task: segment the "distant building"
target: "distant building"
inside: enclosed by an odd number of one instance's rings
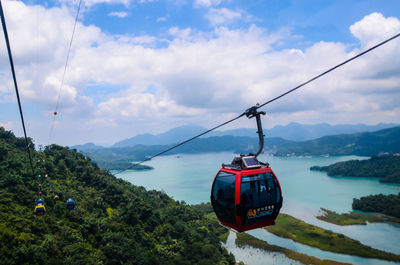
[[[400,153],[394,153],[393,156],[400,156]]]

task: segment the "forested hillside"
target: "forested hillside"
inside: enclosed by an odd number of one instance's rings
[[[366,196],[359,199],[354,199],[352,205],[353,209],[368,212],[376,212],[381,213],[399,218],[400,218],[400,193],[396,195],[390,194],[392,195],[382,195],[384,194],[372,195]]]
[[[327,172],[328,176],[345,176],[368,177],[375,177],[380,178],[380,182],[385,182],[400,183],[400,156],[382,156],[380,157],[374,157],[367,160],[352,160],[348,161],[340,162],[327,166],[314,166],[309,169],[323,171]]]
[[[23,139],[14,137],[13,133],[0,128],[0,258],[0,264],[234,264],[234,258],[220,245],[218,237],[227,231],[218,225],[216,219],[180,202],[176,202],[162,192],[146,190],[114,177],[107,170],[102,170],[88,158],[73,150],[55,145],[48,146],[41,152],[33,151],[33,160],[36,173],[32,174]],[[42,184],[42,195],[47,211],[46,215],[36,218],[33,211],[38,198],[39,184]],[[65,210],[65,201],[71,197],[78,203],[74,210]],[[61,201],[52,201],[55,194],[60,195]],[[50,193],[51,188],[55,193]]]

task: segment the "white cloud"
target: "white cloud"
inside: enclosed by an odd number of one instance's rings
[[[207,8],[213,6],[217,6],[223,1],[221,0],[195,0],[194,3],[194,7],[198,8],[203,7]]]
[[[273,45],[291,36],[286,32],[268,32],[253,25],[246,29],[234,30],[224,27],[218,27],[211,33],[199,32],[190,28],[171,28],[169,42],[153,36],[113,36],[103,33],[99,28],[78,23],[76,34],[60,102],[59,130],[55,130],[55,139],[64,145],[89,140],[100,142],[111,142],[140,133],[149,132],[156,133],[182,124],[195,123],[210,127],[231,118],[258,102],[262,103],[274,97],[359,52],[358,48],[346,43],[318,42],[303,50],[289,49],[275,50]],[[298,91],[264,108],[270,115],[266,127],[293,121],[304,122],[357,123],[400,122],[400,60],[398,55],[400,41],[396,40],[312,83]],[[63,8],[46,9],[36,6],[28,6],[16,1],[5,1],[4,3],[21,93],[26,103],[36,105],[44,114],[32,121],[38,141],[46,141],[50,119],[56,101],[75,15]],[[362,48],[386,37],[392,32],[399,29],[400,21],[396,18],[386,18],[375,12],[351,26],[351,31],[360,41]],[[0,100],[10,102],[13,88],[4,46],[0,51]],[[244,119],[231,126],[255,125]],[[36,26],[35,17],[30,14],[36,14],[40,18],[40,27]],[[165,43],[161,49],[152,45],[160,41]],[[376,30],[373,24],[380,24],[383,31]]]
[[[227,8],[221,8],[219,9],[211,8],[205,16],[207,20],[208,19],[212,26],[224,24],[228,24],[232,23],[237,20],[242,19],[243,17],[242,13],[239,11],[234,11]]]
[[[151,46],[157,43],[157,42],[161,42],[163,41],[156,38],[153,36],[146,35],[142,35],[140,36],[129,37],[127,36],[119,36],[118,38],[118,42],[123,43],[134,45],[141,45],[146,46],[144,45]]]
[[[184,116],[189,117],[203,113],[205,110],[200,109],[191,108],[176,104],[173,100],[170,99],[166,93],[159,93],[155,95],[150,93],[142,92],[144,89],[131,88],[113,95],[107,100],[99,104],[97,117],[101,117],[101,122],[107,121],[108,123],[113,124],[117,122],[129,122],[133,120],[140,122],[145,122],[151,117],[158,119],[170,119],[171,116]]]
[[[126,12],[120,11],[122,12],[111,12],[107,15],[110,16],[118,17],[120,18],[124,18],[128,16],[128,13]]]
[[[400,24],[398,18],[392,17],[386,18],[381,14],[376,12],[366,16],[362,20],[357,22],[350,27],[351,33],[361,41],[363,47],[371,46],[376,44],[384,39],[388,38],[400,32]]]
[[[111,4],[109,5],[116,4],[121,4],[127,7],[131,5],[133,3],[138,3],[142,4],[154,2],[156,2],[159,0],[82,0],[82,3],[86,6],[90,7],[94,5],[101,4]],[[56,0],[59,2],[63,4],[68,4],[66,5],[75,4],[77,3],[72,3],[70,2],[75,2],[77,1],[65,0]]]
[[[137,2],[137,0],[82,0],[82,4],[86,5],[84,6],[90,6],[88,7],[98,4],[122,4],[126,6],[130,6],[128,5],[133,2]],[[76,1],[66,0],[56,0],[59,2],[63,4],[70,5],[76,4]],[[138,1],[140,2],[144,1],[142,0]]]
[[[7,130],[11,130],[15,127],[14,126],[13,122],[9,122],[5,123],[0,123],[0,127],[4,127],[6,131]]]
[[[159,17],[159,19],[158,17],[156,21],[159,22],[163,22],[167,21],[167,18],[165,17]]]

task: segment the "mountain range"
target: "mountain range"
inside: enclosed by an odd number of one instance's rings
[[[280,156],[320,155],[347,155],[370,156],[376,156],[384,154],[391,154],[400,153],[400,126],[396,127],[385,129],[374,132],[366,132],[362,133],[327,136],[312,140],[301,142],[294,142],[280,146],[275,155]]]
[[[142,160],[148,157],[161,152],[170,148],[173,145],[136,145],[132,147],[102,147],[91,144],[82,145],[83,148],[75,148],[98,163],[103,163],[107,162],[107,168],[116,167],[122,162],[128,162]],[[213,152],[232,152],[245,154],[255,152],[258,147],[258,138],[253,137],[225,135],[227,136],[217,136],[205,138],[199,138],[168,152],[169,155],[181,153],[190,154]],[[292,142],[281,138],[267,138],[264,142],[264,152],[275,153],[280,146],[289,144]]]
[[[329,135],[348,134],[363,132],[370,132],[393,127],[397,124],[386,124],[382,123],[375,125],[356,124],[334,125],[330,125],[326,123],[310,125],[308,124],[290,123],[284,126],[280,125],[274,127],[268,130],[264,130],[265,138],[274,137],[278,137],[292,141],[305,141]],[[171,129],[164,133],[154,135],[149,133],[137,135],[133,137],[115,143],[112,147],[125,147],[134,146],[139,144],[154,145],[165,145],[177,143],[192,137],[208,130],[207,128],[197,125],[191,124]],[[229,135],[234,136],[257,137],[256,128],[251,129],[247,128],[242,128],[238,129],[221,131],[215,131],[211,132],[204,137],[225,136]],[[93,149],[93,144],[85,144],[76,149]]]
[[[400,153],[400,126],[372,132],[367,132],[351,134],[345,134],[326,136],[311,140],[300,142],[291,141],[276,137],[265,138],[265,142],[263,151],[269,153],[279,156],[294,156],[311,155],[315,156],[328,155],[346,155],[375,156],[386,153],[391,154]],[[123,147],[102,147],[91,144],[74,147],[81,151],[84,155],[88,156],[97,162],[106,162],[109,168],[121,167],[121,162],[127,163],[144,159],[171,148],[174,144],[164,145],[139,145]],[[179,154],[177,153],[191,154],[213,152],[229,152],[245,154],[255,152],[258,146],[258,139],[254,137],[224,135],[226,136],[216,136],[205,138],[198,138],[168,152],[168,154]]]

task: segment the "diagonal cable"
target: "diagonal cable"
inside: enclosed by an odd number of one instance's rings
[[[70,53],[74,37],[77,23],[80,11],[82,0],[79,1],[79,2],[74,24],[70,41],[68,49],[66,61],[64,67],[64,69],[60,86],[58,95],[55,109],[49,135],[49,139],[48,142],[50,142],[55,123],[55,121],[59,105],[61,93],[64,82],[67,69],[70,55]]]
[[[26,149],[28,154],[31,168],[33,176],[35,175],[35,171],[33,166],[32,157],[29,146],[29,143],[27,135],[26,130],[24,119],[21,102],[17,83],[15,71],[12,54],[10,45],[9,40],[4,14],[1,0],[0,1],[0,13],[2,26],[8,53],[13,80],[19,108],[19,111],[23,128],[23,129],[25,140]]]
[[[135,167],[141,164],[154,158],[170,151],[180,146],[189,142],[206,134],[225,125],[238,119],[245,115],[245,113],[243,113],[238,116],[232,119],[221,124],[210,129],[191,138],[184,141],[165,150],[154,155],[139,162],[133,164],[127,168],[113,174],[115,175],[119,174],[127,170]]]
[[[257,107],[257,109],[262,107],[296,90],[304,86],[321,77],[348,63],[375,49],[399,37],[400,33],[398,33],[390,38],[385,40],[370,48],[358,54],[339,64],[314,77],[305,82],[286,92],[262,104]]]

